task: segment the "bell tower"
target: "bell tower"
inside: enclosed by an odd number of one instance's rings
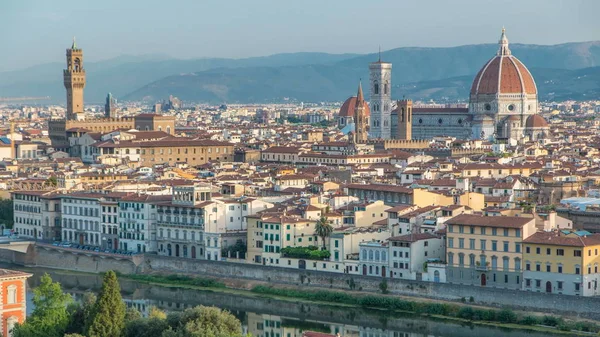
[[[354,142],[359,144],[362,143],[366,143],[368,136],[367,129],[368,125],[368,121],[366,115],[365,109],[366,103],[364,99],[361,82],[359,85],[357,95],[356,104],[354,112],[354,119],[355,127],[354,138],[355,136]]]
[[[85,70],[83,67],[83,50],[77,47],[75,37],[71,48],[66,50],[67,68],[63,70],[64,84],[67,94],[67,109],[66,120],[80,120],[84,119],[84,89],[86,82],[86,77]]]
[[[412,100],[404,99],[397,102],[397,110],[398,122],[396,139],[408,140],[412,140]]]
[[[391,108],[392,104],[391,97],[391,80],[392,64],[387,62],[381,62],[381,55],[378,61],[370,63],[369,67],[370,77],[370,100],[371,104],[370,109],[371,113],[369,137],[374,138],[391,139]]]

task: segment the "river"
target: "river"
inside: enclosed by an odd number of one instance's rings
[[[138,308],[144,315],[152,305],[167,311],[178,311],[198,305],[214,306],[231,311],[243,323],[244,331],[250,333],[255,337],[301,337],[302,331],[309,330],[334,334],[339,332],[343,337],[476,337],[484,336],[541,337],[548,334],[480,326],[464,325],[424,318],[419,316],[356,308],[342,308],[331,306],[300,303],[235,295],[214,291],[202,291],[144,284],[121,278],[122,296],[127,305]],[[0,263],[0,268],[26,271],[35,275],[28,282],[28,315],[33,310],[31,290],[39,284],[40,276],[47,272],[56,281],[61,283],[64,291],[69,293],[77,300],[87,291],[99,292],[102,280],[100,275],[77,274],[50,269],[36,268],[26,268],[14,265]]]

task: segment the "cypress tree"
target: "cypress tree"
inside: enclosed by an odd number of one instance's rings
[[[119,337],[124,329],[125,321],[126,307],[122,299],[120,292],[120,288],[116,274],[112,271],[108,271],[104,276],[102,288],[95,306],[92,320],[88,332],[88,337]]]

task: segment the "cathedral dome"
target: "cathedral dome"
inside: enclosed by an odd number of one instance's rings
[[[347,99],[343,104],[340,109],[338,113],[338,117],[354,117],[355,110],[356,106],[357,97],[356,96],[352,96]],[[367,102],[363,100],[364,115],[369,117],[370,113],[369,107],[367,103]]]
[[[546,128],[548,127],[548,123],[546,121],[542,116],[536,114],[528,117],[526,121],[526,128]]]
[[[486,94],[512,94],[537,95],[537,88],[534,79],[529,71],[522,62],[512,55],[508,45],[508,41],[503,28],[499,46],[498,54],[488,61],[478,73],[473,82],[471,90],[471,95]]]

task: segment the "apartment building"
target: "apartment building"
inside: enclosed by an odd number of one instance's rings
[[[118,246],[121,250],[137,252],[138,253],[153,252],[157,251],[156,237],[157,227],[157,203],[170,201],[171,196],[165,195],[150,195],[130,194],[118,200],[118,240]]]
[[[218,209],[217,205],[212,199],[212,194],[210,185],[191,184],[189,185],[174,186],[171,201],[156,203],[157,221],[157,240],[158,254],[162,255],[186,258],[220,260],[220,244],[217,227],[217,219]]]
[[[523,279],[522,290],[529,291],[585,296],[598,296],[600,292],[598,285],[600,274],[598,268],[600,261],[600,234],[592,234],[586,231],[555,230],[535,233],[523,241],[524,250],[523,255]]]
[[[389,250],[388,254],[389,258],[389,277],[416,280],[421,280],[424,273],[426,273],[426,263],[429,261],[435,261],[440,262],[445,260],[445,240],[441,237],[432,233],[427,232],[425,233],[415,233],[392,237],[388,239],[388,244]]]
[[[18,191],[12,193],[14,220],[14,231],[16,235],[36,239],[42,239],[44,231],[42,227],[43,219],[42,213],[43,205],[42,196],[48,192],[40,191]]]
[[[536,232],[535,222],[534,218],[511,217],[507,216],[489,217],[472,214],[461,214],[446,221],[447,229],[446,245],[447,249],[446,260],[448,265],[447,270],[447,279],[449,283],[454,283],[515,289],[520,289],[522,280],[522,248],[523,240]]]

